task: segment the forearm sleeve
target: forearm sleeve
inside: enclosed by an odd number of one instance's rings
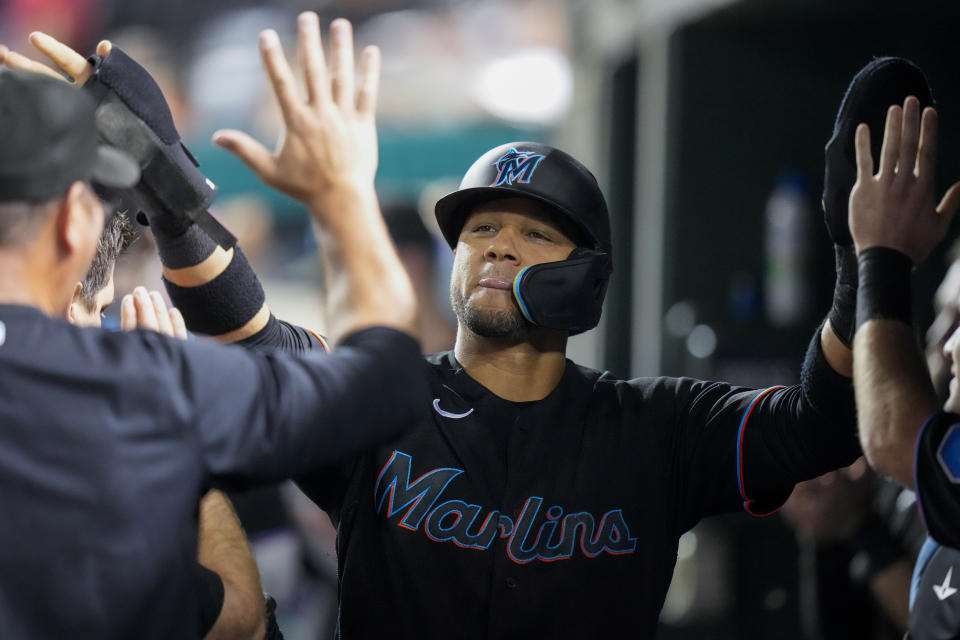
[[[164,278],[164,285],[173,304],[183,314],[186,326],[192,332],[214,336],[225,334],[243,327],[260,311],[265,301],[265,295],[259,280],[240,248],[235,246],[231,262],[220,274],[207,283],[193,287],[182,287]]]
[[[804,397],[814,411],[832,422],[849,427],[852,439],[856,441],[856,411],[852,379],[842,375],[835,371],[826,360],[821,343],[822,325],[816,331],[809,345],[801,371],[801,386]]]

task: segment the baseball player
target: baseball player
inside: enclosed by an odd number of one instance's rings
[[[337,522],[341,608],[338,628],[342,637],[599,637],[624,632],[652,638],[673,569],[679,536],[704,516],[738,509],[761,516],[777,510],[797,482],[849,464],[859,455],[850,375],[856,282],[843,270],[831,315],[813,337],[798,386],[749,389],[718,382],[668,378],[621,380],[565,359],[567,336],[596,326],[611,268],[612,241],[605,202],[592,173],[567,153],[543,144],[517,141],[489,150],[469,168],[458,190],[436,203],[437,222],[455,255],[450,297],[459,322],[455,349],[426,358],[429,390],[416,399],[431,412],[412,431],[384,446],[372,447],[347,463],[319,467],[299,478],[300,487]],[[190,327],[203,326],[224,341],[310,348],[270,313],[252,270],[228,238],[225,247],[191,214],[156,208],[146,215],[157,236],[168,292]],[[215,134],[214,142],[234,152],[265,180],[277,179],[268,151],[249,138],[229,131]],[[261,41],[265,64],[275,84],[287,85],[292,77],[277,41],[270,35]],[[334,60],[349,49],[349,22],[332,24]],[[300,39],[316,37],[317,17],[310,13],[300,15]],[[832,220],[835,208],[827,207],[828,227],[849,234],[844,220]],[[373,387],[368,402],[390,405]],[[95,64],[108,69],[115,51]]]
[[[911,95],[902,105],[889,107],[880,154],[871,149],[871,139],[879,138],[879,128],[860,125],[856,131],[857,182],[850,196],[850,225],[858,256],[860,284],[858,293],[855,350],[855,385],[860,424],[860,439],[869,462],[878,470],[917,492],[920,510],[932,539],[924,545],[916,564],[910,599],[911,610],[908,638],[954,638],[960,636],[960,606],[953,569],[960,566],[960,536],[956,535],[960,515],[957,486],[960,468],[956,437],[960,434],[956,363],[960,353],[960,335],[955,331],[944,347],[944,354],[953,367],[948,396],[942,410],[915,338],[911,317],[910,272],[941,241],[960,202],[960,182],[951,186],[938,205],[934,193],[937,115],[931,107],[922,108],[921,101]]]
[[[324,68],[314,69],[307,82],[321,99],[308,105],[289,93],[278,96],[285,110],[297,118],[275,160],[288,193],[305,202],[322,230],[324,245],[345,259],[328,265],[328,283],[351,294],[332,301],[340,314],[331,334],[338,348],[323,358],[257,354],[200,341],[188,343],[145,331],[109,332],[71,326],[63,321],[77,283],[88,270],[104,225],[104,209],[92,190],[123,190],[136,185],[139,171],[133,158],[97,141],[96,107],[88,94],[61,81],[22,71],[0,70],[0,359],[0,476],[5,516],[0,523],[0,629],[10,638],[199,638],[196,586],[192,569],[197,559],[197,503],[204,489],[278,480],[338,461],[402,431],[424,411],[415,399],[427,393],[417,341],[412,336],[415,301],[377,211],[370,168],[359,151],[370,136],[379,57],[368,51],[360,104],[332,103]],[[362,390],[376,388],[386,404],[371,404]],[[303,42],[309,56],[318,54],[319,42]],[[338,67],[338,78],[354,73]]]

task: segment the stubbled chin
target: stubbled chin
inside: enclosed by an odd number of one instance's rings
[[[510,290],[487,288],[479,288],[472,297],[472,301],[480,301],[485,304],[491,304],[497,306],[511,306],[514,304],[512,291]]]

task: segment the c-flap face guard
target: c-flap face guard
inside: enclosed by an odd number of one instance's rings
[[[566,260],[533,265],[522,270],[515,278],[513,288],[514,296],[525,318],[534,325],[568,331],[572,334],[581,333],[598,325],[602,310],[602,305],[612,268],[610,257],[606,253],[577,247]]]

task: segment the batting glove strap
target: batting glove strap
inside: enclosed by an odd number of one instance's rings
[[[852,349],[853,339],[856,328],[856,309],[858,282],[858,266],[857,257],[853,246],[843,246],[835,245],[835,255],[836,277],[833,301],[828,317],[831,327],[835,334],[845,346]]]
[[[185,229],[193,220],[199,223],[223,246],[232,246],[235,242],[232,236],[206,213],[217,193],[216,186],[199,171],[197,162],[183,144],[175,127],[169,107],[159,87],[147,71],[115,46],[107,57],[90,56],[89,60],[95,71],[84,87],[97,101],[97,125],[99,138],[130,153],[139,164],[142,174],[140,183],[133,189],[119,194],[120,199],[126,206],[143,212],[148,220],[163,215],[182,218]]]

